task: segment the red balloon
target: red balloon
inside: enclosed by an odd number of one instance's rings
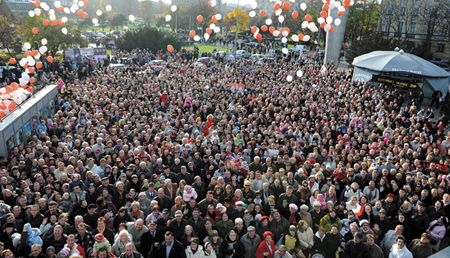
[[[266,15],[266,11],[265,10],[261,10],[260,12],[260,16],[263,17]]]
[[[31,53],[32,56],[35,56],[39,53],[38,50],[32,50]]]
[[[257,27],[255,26],[254,25],[251,29],[252,34],[253,34],[257,32]]]
[[[264,24],[261,28],[262,31],[265,32],[268,30],[267,26],[265,25]]]
[[[275,12],[276,11],[280,9],[281,7],[282,6],[278,3],[276,3],[274,7]]]
[[[331,28],[330,26],[329,32],[332,33],[334,29],[334,26],[331,24],[330,23]]]
[[[312,20],[312,16],[310,15],[306,15],[305,18],[306,21],[311,22]]]
[[[26,51],[26,52],[23,54],[27,57],[32,55],[31,51]]]
[[[10,83],[12,84],[10,85],[13,89],[14,90],[20,89],[19,88],[19,84],[15,83],[17,82],[12,82],[14,83]]]
[[[40,69],[40,68],[44,67],[43,66],[42,62],[37,62],[36,64],[36,68]]]
[[[49,26],[50,24],[51,23],[47,20],[43,20],[43,25],[45,26]]]
[[[198,17],[197,15],[197,20],[198,22],[202,22],[203,20],[203,18],[200,14]]]
[[[87,6],[89,3],[87,0],[83,0],[84,5]]]
[[[32,29],[32,33],[34,34],[38,34],[39,32],[39,28],[35,27]]]
[[[323,5],[322,10],[327,12],[329,9],[329,3],[327,3]]]
[[[35,69],[31,67],[28,68],[29,73],[33,73],[31,74],[35,73]]]
[[[299,14],[298,11],[294,11],[292,14],[292,17],[294,20],[298,18]]]
[[[275,29],[272,25],[269,29],[269,31],[272,35],[273,33],[275,30]]]
[[[87,13],[83,13],[82,16],[84,19],[88,18],[88,14]]]
[[[51,23],[53,26],[58,26],[58,21],[56,20],[52,20]]]
[[[217,21],[217,20],[214,15],[212,18],[212,23],[216,23]]]
[[[283,4],[283,9],[287,10],[291,8],[291,6],[290,2],[286,2],[284,3]]]
[[[82,10],[78,10],[77,12],[78,16],[82,16],[84,12]]]
[[[51,63],[54,61],[53,57],[49,56],[48,55],[47,60],[50,64]]]
[[[259,32],[256,36],[256,38],[258,41],[262,41],[262,36]]]
[[[59,12],[63,12],[64,11],[64,7],[61,6],[57,8],[58,13]]]
[[[328,17],[328,13],[325,11],[321,11],[320,14],[322,18],[326,19]]]
[[[11,64],[15,64],[16,62],[17,61],[13,58],[10,58],[9,63]]]
[[[211,28],[207,28],[206,31],[206,33],[210,35],[212,33],[212,29]]]
[[[338,14],[338,16],[341,16],[345,14],[345,11],[339,11]]]
[[[35,8],[39,8],[40,6],[40,1],[36,1],[35,4],[34,2]]]
[[[299,41],[303,41],[304,35],[302,34],[300,34],[298,35]]]
[[[172,45],[168,45],[167,48],[167,50],[171,53],[173,53],[174,49]]]
[[[323,30],[325,28],[326,22],[324,22],[320,24],[320,26]]]
[[[29,80],[29,81],[31,84],[35,83],[36,79],[33,77],[32,76]]]
[[[190,37],[193,38],[196,34],[197,33],[193,30],[191,30],[190,33]]]

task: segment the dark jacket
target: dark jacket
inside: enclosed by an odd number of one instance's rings
[[[182,237],[185,231],[185,228],[188,224],[186,220],[182,219],[180,223],[180,225],[178,225],[178,222],[174,218],[170,223],[170,225],[166,227],[165,231],[171,231],[176,239],[179,241],[181,241],[181,237]]]
[[[426,231],[429,225],[430,221],[430,220],[427,213],[423,212],[423,213],[419,215],[418,212],[415,212],[411,218],[410,225],[414,225],[414,230],[411,230],[410,237],[410,239],[420,238],[421,234]]]
[[[114,243],[114,234],[110,229],[106,228],[105,229],[103,233],[104,237],[110,242],[108,243]],[[94,229],[93,234],[94,236],[99,233],[98,229]]]
[[[150,257],[152,256],[153,258],[152,254],[156,253],[156,249],[158,248],[154,247],[154,243],[158,242],[160,244],[165,241],[164,234],[165,233],[161,230],[156,229],[155,233],[155,237],[148,231],[143,234],[141,238],[141,241],[140,250],[139,250],[144,258]]]
[[[135,251],[134,251],[132,255],[133,257],[134,258],[140,258],[142,257],[140,253]],[[128,258],[127,254],[125,252],[123,253],[118,257],[121,258]]]
[[[38,213],[36,217],[33,218],[32,214],[31,214],[26,217],[24,222],[26,223],[30,223],[31,227],[34,228],[39,228],[41,225],[43,221],[44,217],[45,216],[40,213]]]
[[[223,257],[226,257],[226,255],[232,255],[234,250],[234,253],[233,257],[237,258],[246,256],[245,255],[245,248],[241,241],[239,241],[237,237],[234,242],[231,242],[228,235],[227,235],[221,245],[221,252]],[[228,245],[232,243],[233,244],[233,248],[231,249]]]
[[[420,239],[415,239],[409,244],[408,249],[412,253],[413,257],[413,258],[417,258],[428,257],[432,255],[433,254],[433,250],[430,244],[431,243],[424,244],[420,242]]]
[[[355,257],[362,258],[369,258],[369,245],[361,241],[358,245],[353,241],[355,240],[350,240],[346,245],[344,251],[339,253],[339,257],[346,258],[351,258]]]
[[[171,250],[169,256],[169,258],[186,258],[186,255],[184,247],[182,243],[175,239],[173,239],[174,242]],[[159,246],[158,251],[158,256],[153,256],[156,257],[167,257],[166,254],[166,250],[167,244],[165,241]]]
[[[330,232],[326,233],[326,234],[324,242],[325,242],[325,247],[326,257],[334,257],[334,255],[338,249],[338,248],[340,244],[341,235],[339,233],[335,235]]]

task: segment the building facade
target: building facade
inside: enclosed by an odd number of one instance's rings
[[[13,15],[17,15],[19,17],[24,17],[28,16],[28,12],[35,9],[35,7],[33,3],[28,0],[2,0],[9,6],[10,10]],[[67,0],[46,0],[45,2],[49,5],[50,9],[56,9],[54,6],[54,2],[59,1],[60,1],[62,6],[65,7],[70,7],[74,2]]]

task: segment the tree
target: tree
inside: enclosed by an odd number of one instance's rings
[[[154,53],[160,50],[165,50],[168,44],[172,45],[175,49],[179,50],[181,47],[181,42],[176,36],[170,35],[158,30],[154,27],[145,26],[141,28],[133,31],[127,31],[123,36],[116,39],[115,43],[118,49],[123,50],[130,52],[134,49],[150,49]]]
[[[238,14],[239,14],[238,21],[238,25],[237,32],[240,33],[249,29],[250,27],[250,18],[246,12],[245,10],[241,10],[241,8],[237,9],[238,8],[234,8],[234,10],[226,15],[225,20],[227,27],[230,31],[236,32],[236,19]]]
[[[117,26],[121,26],[126,22],[127,18],[122,14],[116,14],[111,20],[110,25],[114,27]]]
[[[50,25],[45,27],[42,22],[45,19],[49,20],[49,17],[45,13],[39,16],[27,17],[23,22],[20,27],[25,41],[29,42],[36,50],[41,44],[41,40],[46,37],[47,41],[47,47],[51,53],[55,53],[61,49],[73,47],[83,47],[87,46],[87,42],[82,38],[79,30],[73,28],[70,24],[66,23],[63,27],[67,29],[67,34],[62,34],[62,26],[56,26]],[[35,27],[39,28],[39,34],[33,34],[31,30]]]
[[[210,26],[212,22],[211,18],[218,13],[217,9],[208,5],[205,1],[204,3],[200,3],[189,5],[185,8],[180,11],[178,18],[178,24],[179,28],[189,29],[189,19],[191,19],[191,29],[195,30],[199,27],[202,27],[203,31]],[[203,21],[201,23],[197,22],[197,18],[200,14],[203,18]],[[216,24],[220,24],[220,21],[216,23]],[[180,16],[181,18],[181,24],[180,21]]]
[[[16,45],[19,40],[20,31],[18,27],[18,22],[14,18],[11,13],[9,8],[5,2],[0,1],[0,48],[5,48],[9,56],[15,57],[16,54],[14,50]]]
[[[139,5],[139,17],[144,20],[144,24],[150,24],[152,12],[150,12],[154,9],[154,5],[155,5],[153,1],[141,1]]]

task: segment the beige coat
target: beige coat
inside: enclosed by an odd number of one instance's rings
[[[300,241],[300,246],[302,250],[308,249],[309,245],[314,245],[314,234],[312,229],[310,228],[312,227],[308,227],[308,229],[302,233],[298,229],[297,234]]]

